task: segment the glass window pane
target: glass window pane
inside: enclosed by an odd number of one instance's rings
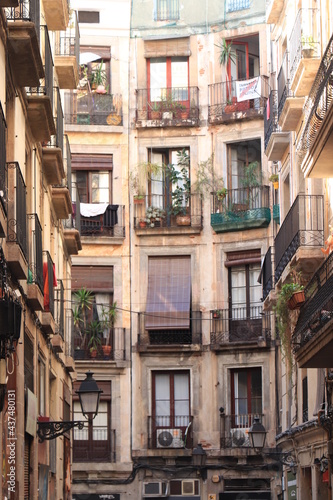
[[[173,93],[173,99],[179,101],[183,101],[188,100],[188,58],[173,58],[171,62],[171,74]]]
[[[161,99],[162,89],[166,89],[167,85],[166,60],[165,58],[150,59],[150,101],[160,101]]]
[[[74,428],[74,440],[88,440],[88,423],[83,415],[81,410],[81,406],[79,401],[74,401],[73,404],[73,420],[76,421],[83,421],[84,423],[84,428],[82,429]]]
[[[107,415],[107,402],[100,402],[99,406],[99,410],[98,413],[92,423],[93,427],[93,440],[107,440],[108,438]]]
[[[93,172],[92,175],[91,186],[92,194],[92,198],[91,202],[94,203],[103,203],[101,202],[109,203],[109,172]]]
[[[168,374],[156,374],[155,377],[155,402],[156,426],[169,426],[170,424],[170,378]]]

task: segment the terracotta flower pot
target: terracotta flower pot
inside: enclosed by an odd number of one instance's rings
[[[300,290],[300,291],[295,292],[289,300],[288,303],[288,307],[291,311],[292,310],[302,307],[301,306],[305,301],[305,295],[304,290]]]
[[[182,226],[187,226],[191,225],[191,217],[188,215],[179,215],[176,217],[176,221],[177,225]]]

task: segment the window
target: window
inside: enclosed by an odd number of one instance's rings
[[[158,21],[167,20],[179,20],[179,0],[155,0],[154,19]]]
[[[228,183],[229,189],[245,189],[252,186],[259,186],[261,183],[261,148],[260,139],[255,140],[233,143],[228,146]],[[240,197],[240,192],[238,194]]]
[[[97,416],[91,421],[87,421],[81,411],[80,402],[76,398],[73,402],[73,421],[79,420],[84,421],[84,428],[80,431],[77,427],[74,430],[73,453],[74,461],[80,462],[97,461],[111,461],[111,455],[111,386],[110,382],[100,382],[99,380],[98,385],[103,391]],[[77,389],[80,383],[76,383]]]
[[[251,426],[255,416],[261,416],[262,412],[262,377],[261,368],[245,368],[243,369],[236,369],[231,371],[231,398],[232,414],[234,417],[234,426],[237,427],[247,428]]]
[[[226,5],[226,12],[232,12],[250,8],[250,0],[227,0]]]
[[[111,203],[112,199],[112,168],[113,164],[111,155],[82,155],[73,155],[72,162],[73,176],[73,180],[77,185],[81,203]]]
[[[180,429],[179,433],[174,434],[176,440],[184,440],[187,427],[190,422],[190,374],[186,371],[179,371],[175,372],[153,372],[153,402],[152,400],[153,427],[157,447],[163,446],[163,441],[159,441],[160,429]],[[171,447],[178,447],[179,441],[172,446],[170,442]]]
[[[188,57],[161,57],[157,58],[151,58],[147,60],[148,84],[150,94],[149,97],[149,101],[154,102],[170,98],[170,96],[167,90],[172,88],[171,96],[173,101],[181,102],[185,105],[189,98],[189,93],[188,89],[189,85],[189,71],[188,67],[189,63]]]
[[[79,23],[99,23],[100,21],[100,15],[99,11],[78,11],[78,17]]]
[[[39,415],[44,416],[45,416],[45,366],[44,362],[40,359],[38,361],[38,409]]]
[[[247,79],[259,76],[260,72],[259,57],[259,38],[257,34],[256,36],[247,37],[237,40],[238,39],[229,40],[228,43],[232,43],[232,46],[234,57],[230,59],[227,68],[229,80],[238,80]]]

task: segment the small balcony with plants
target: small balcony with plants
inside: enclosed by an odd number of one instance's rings
[[[50,140],[42,143],[42,151],[43,153],[42,158],[43,172],[45,180],[48,185],[57,185],[61,184],[62,180],[65,176],[64,163],[64,137],[63,114],[60,91],[58,87],[54,87],[52,99],[53,105],[53,117],[55,128],[55,134],[51,136]]]
[[[290,143],[290,132],[283,132],[278,124],[278,91],[272,90],[266,103],[264,114],[264,135],[265,153],[269,161],[281,161]]]
[[[291,131],[295,131],[300,120],[303,112],[304,101],[305,101],[304,97],[295,97],[290,88],[290,64],[289,59],[290,55],[288,51],[286,51],[283,57],[277,80],[278,86],[278,124],[280,127],[282,132]]]
[[[290,88],[296,97],[303,97],[308,95],[319,67],[321,55],[320,14],[320,10],[313,8],[301,8],[298,12],[288,43],[290,55]]]
[[[75,361],[112,361],[118,363],[127,360],[126,351],[126,332],[124,328],[114,326],[117,320],[118,311],[116,302],[109,304],[97,303],[94,299],[94,295],[88,289],[82,288],[74,293],[73,298],[72,319],[74,354]]]
[[[175,87],[171,88],[151,89],[137,89],[136,94],[137,101],[136,108],[136,128],[161,127],[185,127],[198,126],[199,122],[199,91],[198,87]]]
[[[235,307],[224,309],[216,309],[211,311],[211,317],[210,326],[211,324],[210,344],[211,350],[228,350],[236,348],[238,349],[243,348],[247,350],[250,348],[255,349],[259,347],[270,347],[271,333],[271,313],[262,313],[262,305],[250,305],[247,307]]]
[[[37,85],[26,87],[27,98],[28,104],[27,109],[28,119],[33,137],[38,142],[46,143],[51,140],[51,136],[56,134],[56,130],[53,113],[54,107],[53,66],[53,60],[48,30],[47,26],[42,26],[40,32],[40,44],[42,48],[43,58],[43,70],[45,77],[39,81]]]
[[[40,0],[2,0],[2,6],[5,7],[5,14],[7,21],[8,37],[7,41],[8,47],[8,55],[11,62],[11,70],[19,87],[24,87],[29,86],[33,87],[39,85],[39,80],[44,77],[43,65],[40,48]]]
[[[64,89],[76,89],[79,83],[79,75],[80,69],[79,65],[80,51],[80,39],[78,21],[76,12],[72,12],[69,24],[65,31],[56,32],[55,53],[54,61],[58,80],[59,88]]]
[[[65,246],[69,255],[77,255],[78,251],[82,249],[81,234],[81,227],[80,204],[80,200],[77,185],[73,183],[72,186],[72,197],[73,201],[72,206],[72,210],[68,217],[62,221],[64,230],[64,238]],[[70,160],[70,154],[67,158],[67,164]]]

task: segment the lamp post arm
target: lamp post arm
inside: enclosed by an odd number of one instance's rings
[[[73,428],[76,427],[81,430],[84,426],[84,421],[57,421],[41,422],[37,421],[37,434],[39,438],[39,442],[41,443],[45,440],[52,440],[64,434]]]

